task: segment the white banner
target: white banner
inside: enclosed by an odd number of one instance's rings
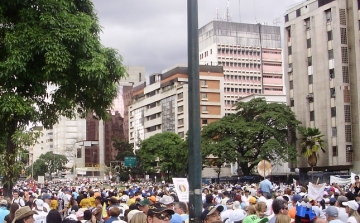
[[[189,202],[189,184],[187,178],[173,178],[173,182],[174,184],[175,190],[179,199],[179,201],[184,202]]]
[[[350,184],[351,182],[351,178],[342,178],[334,176],[330,176],[330,184],[336,183],[337,184],[340,186],[344,186]]]
[[[320,201],[323,199],[324,190],[325,188],[325,184],[321,184],[317,185],[313,184],[310,182],[309,181],[308,188],[308,198],[312,198],[313,200]]]
[[[38,176],[38,183],[40,184],[44,184],[45,180],[44,181],[44,176]]]

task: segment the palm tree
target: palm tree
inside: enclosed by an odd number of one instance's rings
[[[305,156],[310,167],[311,167],[312,173],[312,182],[313,180],[313,169],[317,164],[319,153],[320,150],[325,153],[325,149],[324,140],[322,139],[324,135],[322,135],[320,130],[317,128],[311,128],[299,127],[299,131],[302,135],[302,143],[300,144],[301,148],[301,154]]]

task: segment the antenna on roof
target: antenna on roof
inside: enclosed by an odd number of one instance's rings
[[[276,17],[273,21],[273,23],[275,26],[279,26],[277,25],[281,23],[281,21],[279,17],[277,19]]]

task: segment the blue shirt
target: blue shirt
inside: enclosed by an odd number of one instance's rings
[[[264,179],[266,180],[261,181],[259,186],[260,190],[266,193],[270,193],[271,188],[272,190],[272,185],[270,181],[268,179]]]
[[[7,215],[11,212],[5,207],[1,207],[0,210],[0,223],[3,223],[6,215]]]

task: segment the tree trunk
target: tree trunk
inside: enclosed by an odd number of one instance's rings
[[[9,127],[6,144],[6,148],[7,164],[8,167],[12,167],[16,162],[16,155],[15,157],[16,151],[16,146],[12,140],[12,138],[15,133],[17,126],[16,121],[12,121],[12,125]],[[18,177],[16,176],[20,173],[16,173],[16,169],[14,168],[8,168],[8,172],[4,174],[4,182],[6,182],[3,186],[4,192],[4,196],[7,196],[12,197],[12,189],[14,185],[15,181]]]
[[[220,184],[220,180],[221,168],[218,168],[217,175],[217,183]]]
[[[238,163],[238,166],[241,168],[238,168],[238,175],[241,175],[241,173],[245,176],[249,176],[250,174],[250,168],[248,167],[248,163]]]

